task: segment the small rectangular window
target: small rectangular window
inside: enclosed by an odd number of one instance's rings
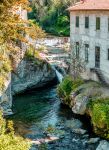
[[[89,17],[85,17],[85,27],[86,29],[89,28]]]
[[[79,42],[76,42],[76,58],[79,59]]]
[[[100,17],[96,17],[96,30],[100,30]]]
[[[108,57],[108,61],[109,59],[109,48],[108,51],[108,55],[107,53]]]
[[[78,29],[79,25],[79,16],[76,16],[76,26]]]
[[[109,31],[109,16],[108,18],[108,33]]]
[[[87,62],[88,64],[89,60],[89,45],[87,44],[85,44],[85,62]]]

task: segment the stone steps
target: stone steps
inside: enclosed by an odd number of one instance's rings
[[[93,72],[95,72],[99,79],[102,84],[109,87],[109,85],[106,81],[104,76],[101,70],[97,68],[91,68],[90,70]]]

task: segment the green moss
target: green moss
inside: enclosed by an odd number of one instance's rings
[[[0,66],[0,90],[2,91],[3,90],[5,86],[5,82],[8,78],[9,74],[9,71],[10,73],[12,69],[10,60],[5,58],[2,62]]]
[[[91,101],[90,106],[90,111],[91,121],[93,125],[95,133],[96,133],[102,137],[107,138],[105,139],[109,139],[109,98],[102,98],[98,99]]]

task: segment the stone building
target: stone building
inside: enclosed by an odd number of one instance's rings
[[[104,83],[109,83],[109,0],[80,0],[80,2],[78,2],[74,5],[67,9],[70,11],[70,29],[71,45],[75,45],[75,49],[73,47],[72,50],[75,50],[75,53],[78,57],[80,54],[86,63],[86,72],[83,73],[85,74],[82,74],[85,79],[90,79],[98,81],[99,80],[103,82]],[[80,51],[81,49],[81,53]]]

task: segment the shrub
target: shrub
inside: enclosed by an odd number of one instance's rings
[[[64,27],[68,25],[69,25],[69,17],[67,16],[59,16],[57,20],[57,25],[60,27]]]
[[[60,97],[64,97],[65,95],[65,97],[70,95],[71,92],[73,88],[72,89],[73,85],[73,81],[71,77],[70,76],[66,76],[62,82],[62,83],[59,84],[58,89],[58,93]]]
[[[65,100],[67,105],[68,103],[69,105],[70,100],[70,96],[71,92],[81,85],[82,83],[83,85],[83,80],[79,78],[75,80],[73,80],[70,76],[66,76],[62,82],[63,83],[60,83],[57,89],[58,94],[60,97],[61,98]]]
[[[34,60],[34,58],[40,58],[39,53],[33,46],[29,46],[31,47],[28,47],[27,52],[26,50],[25,56],[30,60]]]
[[[25,140],[21,137],[17,136],[15,136],[14,131],[13,125],[12,121],[9,121],[8,124],[8,128],[6,128],[6,122],[4,118],[3,120],[2,114],[0,111],[0,150],[29,150],[30,146],[30,145],[29,141]]]
[[[96,100],[95,100],[91,102],[90,106],[91,112],[90,110],[91,114],[91,120],[94,127],[94,129],[95,133],[99,134],[99,135],[108,139],[109,139],[109,98],[104,98],[106,99],[101,98]]]
[[[4,89],[5,85],[4,84],[5,80],[4,76],[0,75],[0,91],[2,91]]]
[[[9,73],[12,69],[10,61],[5,61],[3,64],[2,68],[5,72]]]
[[[34,55],[34,51],[35,51],[32,47],[29,47],[26,52],[25,55],[26,57],[31,59],[31,57],[32,59]]]

